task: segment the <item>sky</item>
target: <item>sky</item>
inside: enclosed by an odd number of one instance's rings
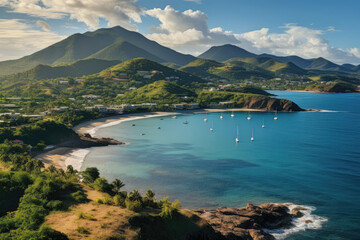
[[[192,54],[196,56],[213,46],[228,44],[233,44],[255,53],[268,53],[282,56],[291,55],[297,55],[304,58],[312,58],[323,57],[339,64],[348,63],[360,65],[360,1],[355,0],[207,0],[53,0],[0,0],[0,61],[18,58],[33,53],[59,41],[73,34],[119,25],[127,29],[140,32],[150,39],[181,52]]]

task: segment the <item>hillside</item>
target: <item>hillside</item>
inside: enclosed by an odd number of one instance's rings
[[[225,63],[228,63],[235,64],[239,62],[243,62],[251,64],[269,71],[273,72],[277,74],[289,74],[302,75],[306,75],[307,71],[298,67],[294,64],[290,62],[285,63],[277,61],[273,59],[265,57],[254,57],[252,58],[236,58],[227,60]]]
[[[242,58],[255,57],[256,55],[236,46],[229,44],[225,44],[227,45],[217,46],[211,47],[211,48],[197,57],[201,58],[208,59],[220,62],[222,62],[232,58]]]
[[[182,84],[190,84],[194,82],[204,82],[201,78],[195,76],[188,73],[170,68],[156,62],[143,58],[136,58],[119,64],[104,70],[97,74],[99,77],[108,78],[121,78],[121,74],[126,74],[128,78],[132,80],[152,82],[159,80],[168,80],[175,81]],[[150,78],[145,78],[147,76]]]
[[[172,82],[161,80],[156,82],[146,85],[136,90],[132,91],[126,92],[123,96],[117,97],[116,101],[123,103],[128,103],[132,104],[139,103],[147,103],[145,102],[154,103],[178,103],[182,102],[185,96],[190,98],[196,96],[195,92],[187,88]]]
[[[315,83],[307,87],[306,87],[305,91],[316,92],[336,93],[355,92],[356,92],[356,86],[343,82],[331,82],[327,84],[319,83]]]
[[[196,57],[179,53],[169,48],[163,46],[146,38],[138,32],[129,31],[119,26],[116,27],[100,29],[93,32],[87,32],[83,34],[74,34],[63,40],[37,52],[28,56],[23,57],[19,59],[0,62],[1,75],[6,75],[10,74],[31,68],[39,64],[45,64],[50,65],[62,63],[67,63],[97,55],[104,56],[106,60],[110,55],[112,60],[129,60],[132,56],[128,53],[131,51],[124,51],[124,45],[118,43],[121,41],[131,43],[133,50],[136,46],[136,55],[143,54],[145,55],[136,57],[147,57],[154,56],[153,60],[162,60],[165,62],[172,62],[180,65],[184,65],[194,60]],[[117,59],[116,55],[110,54],[110,50],[120,53]],[[111,49],[104,49],[108,47]]]
[[[209,78],[213,78],[222,79],[224,78],[232,81],[236,81],[253,78],[271,78],[274,76],[272,72],[257,67],[251,64],[246,63],[239,61],[235,63],[220,63],[212,60],[204,59],[198,59],[180,68],[182,70],[202,77]]]
[[[121,61],[115,60],[111,60],[113,61],[108,60],[94,59],[87,59],[85,60],[81,60],[68,64],[53,66],[46,65],[40,64],[33,68],[22,72],[6,76],[0,77],[0,80],[22,81],[29,80],[33,80],[50,79],[64,77],[80,77],[86,75],[97,73],[109,67],[119,63]]]

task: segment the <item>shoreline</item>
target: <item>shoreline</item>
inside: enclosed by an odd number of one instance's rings
[[[73,130],[79,135],[89,134],[93,137],[99,129],[116,125],[124,122],[142,119],[157,117],[173,116],[177,115],[196,114],[223,112],[272,112],[265,109],[255,109],[233,108],[228,108],[224,109],[204,109],[182,110],[167,112],[162,112],[158,111],[154,112],[132,113],[105,117],[84,122],[73,127]],[[59,146],[55,146],[50,150],[42,153],[36,156],[35,158],[43,161],[46,169],[51,164],[66,171],[67,165],[73,165],[74,169],[80,170],[85,158],[90,151],[92,147],[88,148],[76,148]],[[326,112],[326,110],[308,109],[304,109],[305,112]]]

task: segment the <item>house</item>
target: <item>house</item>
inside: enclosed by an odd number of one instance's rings
[[[9,97],[11,98],[6,98],[6,100],[13,101],[20,101],[23,99],[20,97]]]
[[[185,108],[184,104],[173,104],[173,107],[177,110],[183,110]]]
[[[188,109],[199,109],[200,107],[199,103],[190,103],[192,104],[187,104],[186,107]]]
[[[219,105],[223,108],[227,108],[234,107],[234,103],[232,102],[219,102]]]
[[[64,80],[60,80],[59,83],[59,84],[64,85],[70,84],[69,83],[69,82]]]
[[[104,113],[107,112],[107,107],[106,107],[102,105],[96,105],[94,106],[100,113]]]
[[[35,118],[41,120],[43,119],[43,115],[22,115],[22,117],[30,119],[31,118]]]
[[[136,90],[138,89],[135,87],[131,87],[130,86],[129,91]]]
[[[89,95],[85,95],[81,96],[84,98],[91,99],[97,99],[101,98],[101,96],[92,94],[87,94]]]
[[[129,81],[128,80],[127,78],[113,78],[114,81],[125,82]]]
[[[118,76],[120,78],[127,78],[128,77],[127,73],[118,73],[117,77]]]
[[[22,107],[15,104],[0,104],[0,107],[5,108],[19,108]]]
[[[151,79],[152,77],[152,75],[144,75],[143,78],[146,79]]]
[[[80,78],[75,80],[76,83],[80,83],[84,81],[85,79]]]
[[[139,70],[141,71],[137,71],[137,74],[143,75],[151,73],[148,71],[143,71]]]
[[[17,144],[23,145],[25,143],[21,140],[15,139],[17,140],[13,140],[12,143]]]

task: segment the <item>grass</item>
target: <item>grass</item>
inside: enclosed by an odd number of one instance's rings
[[[90,233],[86,228],[82,227],[78,226],[80,227],[77,227],[76,231],[82,234],[90,234]]]

